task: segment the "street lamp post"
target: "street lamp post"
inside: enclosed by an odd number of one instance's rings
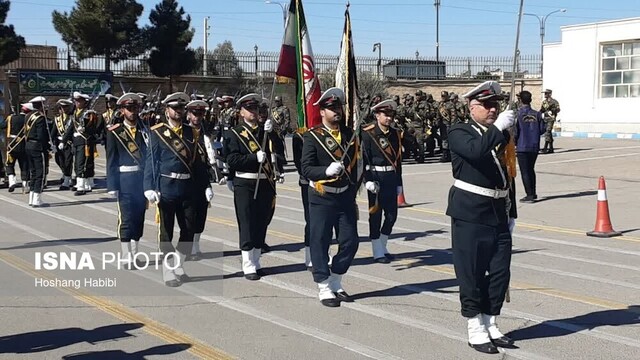
[[[542,16],[530,13],[524,13],[523,15],[531,16],[535,17],[539,20],[541,44],[540,45],[540,66],[541,78],[543,75],[543,48],[545,32],[545,26],[547,18],[551,15],[560,12],[564,13],[567,9],[559,9]]]
[[[416,61],[416,81],[417,81],[419,77],[418,73],[419,67],[419,52],[417,49],[415,53]]]
[[[254,44],[255,61],[255,73],[257,77],[258,71],[258,48],[257,43],[255,46]]]
[[[283,16],[283,26],[286,27],[286,23],[288,8],[288,4],[283,3],[275,1],[267,0],[265,0],[265,4],[275,4],[280,6],[282,10]]]
[[[377,72],[379,78],[382,78],[381,69],[381,43],[378,42],[373,44],[373,51],[374,53],[377,49],[378,51]]]

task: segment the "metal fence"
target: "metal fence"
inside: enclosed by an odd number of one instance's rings
[[[468,79],[475,78],[510,79],[512,75],[513,57],[440,57],[438,63],[434,57],[398,57],[394,58],[356,57],[356,65],[359,71],[370,72],[388,80],[409,79]],[[279,52],[264,52],[256,49],[252,52],[232,52],[224,53],[213,51],[206,55],[207,66],[205,72],[203,65],[204,56],[202,50],[196,50],[197,66],[191,75],[237,77],[274,76],[279,58]],[[11,63],[6,69],[29,68],[44,68],[54,70],[72,70],[105,71],[105,60],[102,55],[81,60],[73,51],[58,48],[57,51],[23,52],[20,59],[12,67]],[[112,62],[110,68],[115,75],[144,76],[153,76],[147,63],[148,53],[124,61]],[[526,78],[535,79],[541,77],[540,68],[540,55],[522,55],[519,60],[516,78]],[[320,74],[334,74],[338,61],[338,55],[315,54],[316,71]]]

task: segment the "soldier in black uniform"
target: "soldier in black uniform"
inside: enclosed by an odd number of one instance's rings
[[[75,160],[74,165],[76,176],[76,183],[74,195],[79,196],[92,191],[93,179],[95,172],[94,158],[99,127],[99,121],[98,114],[93,110],[88,108],[91,97],[85,94],[74,92],[73,97],[75,104],[75,110],[71,117],[71,125],[67,128],[62,140],[58,147],[70,141],[73,143]]]
[[[499,84],[494,81],[486,81],[463,96],[468,102],[472,121],[452,125],[448,139],[452,156],[452,165],[455,181],[450,190],[447,213],[452,219],[452,233],[453,263],[460,290],[461,314],[468,319],[469,345],[478,351],[486,353],[498,353],[497,347],[508,347],[513,345],[513,341],[501,333],[496,324],[496,317],[500,313],[509,283],[512,241],[509,225],[515,222],[509,191],[511,181],[506,167],[505,149],[509,140],[508,128],[514,125],[514,113],[510,109],[498,115],[499,101],[502,97]]]
[[[122,122],[111,125],[107,130],[106,138],[107,188],[108,193],[117,199],[118,221],[117,237],[120,239],[123,258],[127,258],[129,267],[134,260],[135,255],[138,251],[138,243],[143,234],[146,206],[146,200],[144,194],[144,170],[147,145],[144,140],[141,125],[138,120],[138,115],[142,102],[141,98],[136,93],[125,93],[115,102],[123,116]]]
[[[30,100],[29,104],[22,104],[29,106],[34,110],[27,115],[27,119],[25,123],[25,149],[29,165],[30,181],[29,205],[36,207],[42,206],[41,194],[45,185],[45,174],[46,164],[51,140],[47,120],[44,114],[44,103],[46,99],[40,96]]]
[[[402,132],[390,126],[393,121],[397,104],[392,100],[385,100],[372,107],[371,111],[375,114],[376,123],[368,125],[363,128],[362,141],[365,169],[364,178],[366,182],[364,187],[368,190],[369,210],[369,236],[371,240],[374,261],[381,263],[389,263],[394,257],[387,251],[387,242],[397,218],[398,204],[396,200],[402,189],[402,143]],[[382,223],[382,212],[386,220]]]
[[[309,205],[310,247],[313,266],[313,278],[319,288],[319,298],[322,304],[329,307],[339,307],[341,301],[352,301],[351,297],[344,291],[341,284],[342,276],[347,272],[358,249],[357,214],[355,199],[358,186],[357,159],[359,140],[353,137],[353,131],[344,125],[344,92],[338,88],[331,88],[324,92],[315,105],[319,105],[323,123],[305,132],[301,163],[302,175],[309,180]],[[337,228],[338,252],[334,255],[330,267],[328,253],[334,228]]]
[[[54,125],[52,131],[52,138],[54,146],[59,150],[55,152],[55,162],[60,168],[63,175],[63,179],[61,184],[59,190],[69,190],[71,187],[71,180],[73,168],[73,150],[71,141],[64,143],[62,141],[64,135],[68,127],[71,126],[70,117],[73,103],[69,100],[65,99],[60,99],[56,104],[57,115],[54,118]]]
[[[211,189],[202,193],[199,181],[208,181],[207,166],[203,163],[198,144],[202,141],[190,126],[183,126],[183,116],[186,104],[191,100],[183,91],[168,95],[164,100],[166,122],[158,123],[151,128],[150,147],[146,158],[144,188],[144,195],[150,203],[157,203],[157,214],[160,223],[158,239],[160,251],[164,254],[163,269],[163,279],[168,287],[176,287],[189,280],[183,268],[186,257],[191,251],[195,226],[196,209],[194,205],[202,196],[209,200],[213,195]],[[174,224],[176,219],[180,228],[179,242],[175,248],[172,243]],[[178,259],[174,258],[177,251]]]
[[[254,93],[250,93],[237,100],[241,122],[230,130],[228,137],[224,142],[224,151],[230,172],[234,174],[233,181],[234,202],[239,231],[239,246],[241,250],[243,271],[246,279],[251,280],[257,280],[264,275],[260,263],[261,249],[264,244],[271,213],[275,204],[275,165],[271,156],[272,150],[264,140],[279,141],[278,135],[273,131],[273,124],[271,120],[266,120],[262,128],[259,124],[259,106],[262,98]]]
[[[18,162],[20,169],[20,175],[22,182],[23,194],[27,191],[30,178],[27,156],[25,150],[25,142],[26,142],[24,125],[26,121],[26,114],[32,110],[28,108],[32,108],[31,104],[21,105],[21,110],[19,114],[13,114],[8,117],[7,122],[7,149],[5,166],[6,172],[9,178],[9,186],[8,191],[13,193],[17,185],[15,167],[15,163]]]
[[[219,175],[215,172],[216,168],[210,166],[216,163],[209,157],[214,156],[210,138],[207,134],[204,125],[204,118],[208,108],[208,104],[203,100],[192,100],[186,105],[187,117],[187,124],[193,129],[194,135],[198,140],[198,148],[197,155],[201,158],[200,162],[204,165],[207,170],[207,177],[203,179],[196,179],[195,184],[200,188],[196,190],[196,194],[200,194],[205,193],[205,197],[197,196],[193,201],[193,205],[195,209],[194,233],[192,249],[189,253],[186,260],[199,261],[202,254],[200,250],[200,237],[204,230],[206,224],[208,207],[214,195],[211,184],[218,182]]]

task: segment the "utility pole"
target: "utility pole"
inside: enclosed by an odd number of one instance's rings
[[[415,53],[416,61],[416,82],[419,78],[419,52],[417,49]]]
[[[434,5],[436,9],[436,55],[436,59],[437,67],[439,64],[439,12],[441,4],[441,0],[435,0]]]
[[[539,22],[540,28],[540,75],[542,79],[543,75],[543,48],[545,33],[546,19],[551,15],[560,12],[564,13],[567,9],[558,9],[543,16],[538,15],[530,13],[523,13],[523,15],[532,16],[537,18]]]
[[[207,76],[207,69],[208,43],[208,39],[210,27],[208,24],[209,16],[205,16],[207,17],[204,17],[204,43],[203,50],[204,48],[203,55],[203,76]]]

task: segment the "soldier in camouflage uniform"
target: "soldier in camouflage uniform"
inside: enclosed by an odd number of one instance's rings
[[[416,102],[414,106],[415,119],[412,124],[414,130],[420,156],[420,163],[424,159],[425,145],[427,134],[430,128],[429,120],[430,114],[430,107],[426,100],[426,95],[421,89],[415,92]]]
[[[237,125],[238,119],[238,111],[234,105],[234,97],[232,96],[226,95],[221,98],[222,108],[220,112],[220,131],[218,137],[216,140],[220,141],[220,138],[226,138],[226,132]]]
[[[280,96],[275,96],[274,101],[274,105],[271,110],[271,116],[275,123],[275,130],[282,140],[287,134],[292,132],[291,128],[291,124],[290,111],[288,107],[284,105]]]
[[[552,97],[552,90],[546,89],[544,92],[544,98],[540,111],[543,115],[546,128],[544,135],[545,139],[544,149],[540,152],[549,154],[554,153],[553,140],[553,135],[552,133],[555,121],[557,116],[560,111],[560,107],[559,102]]]
[[[415,112],[413,104],[415,99],[409,94],[404,94],[404,104],[397,108],[396,115],[397,122],[402,130],[404,131],[404,136],[402,140],[402,144],[405,150],[404,153],[407,157],[412,156],[419,162],[424,162],[424,153],[420,151],[416,137],[416,132],[413,125],[416,120]]]
[[[467,122],[470,115],[469,114],[469,110],[466,104],[460,102],[457,94],[451,94],[451,100],[454,105],[456,116],[454,123],[458,123],[460,122],[465,123]]]
[[[441,91],[441,101],[438,110],[438,115],[439,121],[438,121],[441,140],[442,154],[439,160],[441,162],[450,162],[451,160],[448,141],[448,133],[449,129],[456,119],[455,107],[449,98],[449,93],[446,91]]]

